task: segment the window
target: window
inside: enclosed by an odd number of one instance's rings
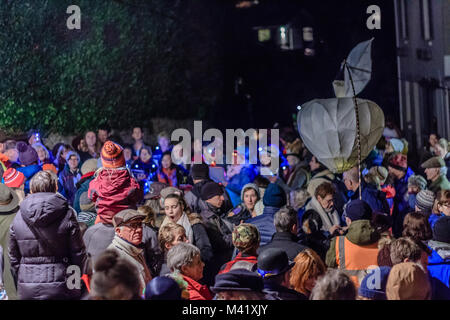
[[[421,0],[421,16],[422,36],[425,41],[428,41],[433,39],[433,35],[432,14],[432,7],[431,0]]]

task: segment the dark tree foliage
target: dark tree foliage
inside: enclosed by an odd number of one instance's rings
[[[215,18],[209,1],[151,0],[94,0],[67,1],[63,0],[1,0],[0,8],[0,130],[24,130],[35,128],[44,132],[71,133],[81,132],[89,128],[97,128],[99,124],[106,123],[115,128],[122,129],[137,124],[146,126],[151,117],[185,118],[190,117],[202,118],[217,100],[220,77],[214,67],[217,63],[217,46],[214,41],[214,31],[202,26]],[[66,22],[70,14],[66,13],[67,7],[74,4],[81,8],[81,30],[68,30]]]

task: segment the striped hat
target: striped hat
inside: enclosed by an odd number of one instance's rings
[[[3,176],[5,185],[6,185],[11,188],[15,187],[17,188],[21,186],[25,181],[25,177],[23,173],[16,170],[17,169],[12,168],[8,168],[4,173]]]
[[[427,213],[432,211],[433,203],[434,205],[435,196],[433,192],[429,190],[422,190],[416,195],[416,199],[415,204],[418,208],[421,211]]]
[[[105,168],[117,168],[124,167],[126,164],[125,159],[123,153],[123,148],[119,145],[111,141],[106,141],[102,148],[101,152],[101,156],[102,166]]]

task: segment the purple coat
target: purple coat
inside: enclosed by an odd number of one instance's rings
[[[86,258],[86,251],[79,226],[74,212],[68,205],[67,201],[62,195],[55,193],[35,193],[27,196],[20,205],[20,209],[12,223],[10,230],[10,242],[9,253],[12,270],[17,280],[18,296],[22,299],[80,299],[81,291],[77,289],[67,289],[67,280],[73,273],[67,274],[67,266],[72,265],[79,266],[82,273]],[[51,247],[50,248],[32,232],[25,221],[29,222],[38,232],[46,238]]]

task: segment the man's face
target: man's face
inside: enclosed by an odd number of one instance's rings
[[[211,204],[213,206],[217,208],[220,208],[222,205],[224,201],[224,196],[222,195],[217,195],[205,201]]]
[[[106,141],[106,140],[108,137],[108,131],[100,129],[98,131],[98,137],[101,143],[107,142]]]
[[[86,142],[89,147],[95,146],[96,142],[96,135],[95,133],[91,131],[86,133],[85,138]]]
[[[142,242],[143,226],[142,220],[138,219],[140,220],[133,220],[117,228],[116,229],[116,234],[121,238],[131,243],[136,246],[137,246]]]
[[[68,163],[69,167],[72,171],[76,170],[78,167],[78,159],[75,155],[71,155],[73,156],[70,156]]]
[[[439,177],[440,172],[440,168],[426,168],[425,171],[426,176],[428,181],[434,181],[435,179]]]
[[[137,127],[136,126],[133,130],[132,136],[135,141],[141,140],[143,137],[143,136],[141,128]]]
[[[299,158],[295,156],[291,155],[288,155],[286,158],[290,168],[294,167],[299,161]]]
[[[333,199],[333,195],[329,194],[323,198],[319,195],[318,197],[317,195],[317,199],[320,204],[325,211],[330,212],[332,209],[334,204]]]

